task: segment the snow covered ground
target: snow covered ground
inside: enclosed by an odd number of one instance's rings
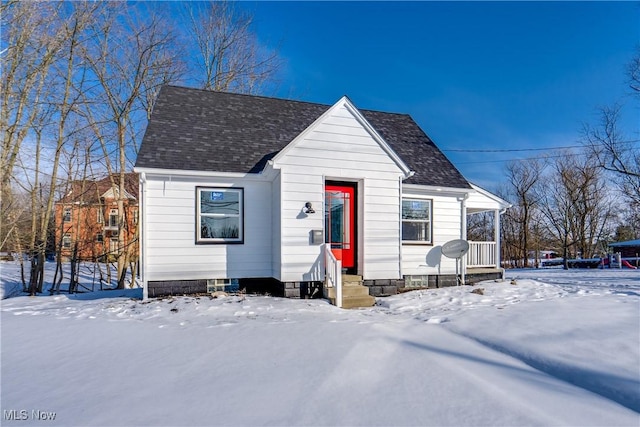
[[[94,292],[80,295],[16,296],[1,301],[1,425],[122,426],[268,425],[555,426],[640,426],[640,270],[548,270],[508,271],[508,281],[421,291],[378,299],[375,308],[342,311],[322,300],[288,300],[268,296],[184,297],[140,301],[140,290]],[[16,287],[18,275],[14,264],[2,263],[1,280],[5,292]]]

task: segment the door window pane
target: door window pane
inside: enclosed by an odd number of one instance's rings
[[[325,242],[331,243],[331,247],[337,249],[348,249],[350,246],[350,222],[348,216],[350,214],[351,204],[350,194],[337,191],[327,191],[325,195],[325,228],[328,232],[325,233]]]

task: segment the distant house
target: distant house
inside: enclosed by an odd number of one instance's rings
[[[636,258],[640,256],[640,238],[635,240],[624,241],[622,242],[610,243],[609,246],[613,252],[619,252],[623,258]]]
[[[123,240],[119,240],[120,233],[119,214],[117,199],[120,179],[119,174],[114,174],[113,179],[108,176],[98,180],[79,180],[72,183],[69,190],[55,205],[55,239],[59,243],[60,255],[63,260],[71,259],[73,252],[77,250],[77,257],[82,260],[105,260],[129,248],[135,255],[139,252],[136,232],[139,215],[138,199],[139,181],[138,174],[128,172],[125,176],[125,191],[124,200],[125,218]]]
[[[346,96],[330,105],[166,86],[160,91],[133,170],[141,175],[141,270],[145,296],[208,291],[236,282],[241,287],[268,287],[271,292],[289,297],[309,297],[324,292],[333,302],[351,298],[351,306],[373,304],[373,296],[394,294],[402,289],[456,284],[457,270],[466,282],[500,276],[499,232],[500,212],[510,205],[467,181],[409,115],[357,109]],[[495,239],[490,242],[471,242],[469,252],[461,261],[443,256],[442,247],[447,242],[466,238],[466,216],[487,211],[495,213]]]

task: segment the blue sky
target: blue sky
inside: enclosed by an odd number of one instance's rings
[[[541,152],[482,153],[457,152],[449,150],[549,148],[576,145],[583,123],[597,121],[596,108],[618,101],[626,103],[624,120],[625,130],[630,137],[638,138],[640,119],[638,104],[632,105],[625,82],[624,70],[640,40],[640,2],[242,2],[241,6],[253,13],[256,33],[264,44],[277,47],[285,62],[277,88],[268,95],[331,104],[346,94],[357,107],[410,114],[469,180],[493,191],[503,181],[505,160],[539,156]]]

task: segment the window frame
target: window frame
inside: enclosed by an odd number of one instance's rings
[[[64,233],[62,237],[61,248],[64,249],[70,249],[72,245],[72,241],[71,234],[69,233]]]
[[[245,227],[244,222],[245,216],[244,187],[225,187],[197,186],[195,194],[196,201],[195,224],[195,244],[244,244],[244,231]],[[202,192],[207,192],[238,193],[239,212],[238,215],[227,214],[201,213],[201,196]],[[224,237],[212,238],[202,237],[201,233],[202,231],[201,222],[202,216],[206,217],[233,218],[238,217],[238,237]]]
[[[422,198],[414,196],[402,196],[401,201],[400,213],[401,219],[401,240],[403,244],[428,245],[433,245],[433,199],[427,198]],[[428,219],[405,219],[403,211],[405,201],[424,202],[428,203]],[[428,232],[428,240],[413,240],[405,239],[403,231],[405,223],[426,223]]]
[[[117,208],[111,208],[108,217],[109,219],[107,223],[107,227],[112,228],[118,228],[119,226],[119,212]],[[111,220],[115,217],[115,222]]]
[[[71,222],[72,220],[72,207],[66,206],[63,209],[63,222]]]

